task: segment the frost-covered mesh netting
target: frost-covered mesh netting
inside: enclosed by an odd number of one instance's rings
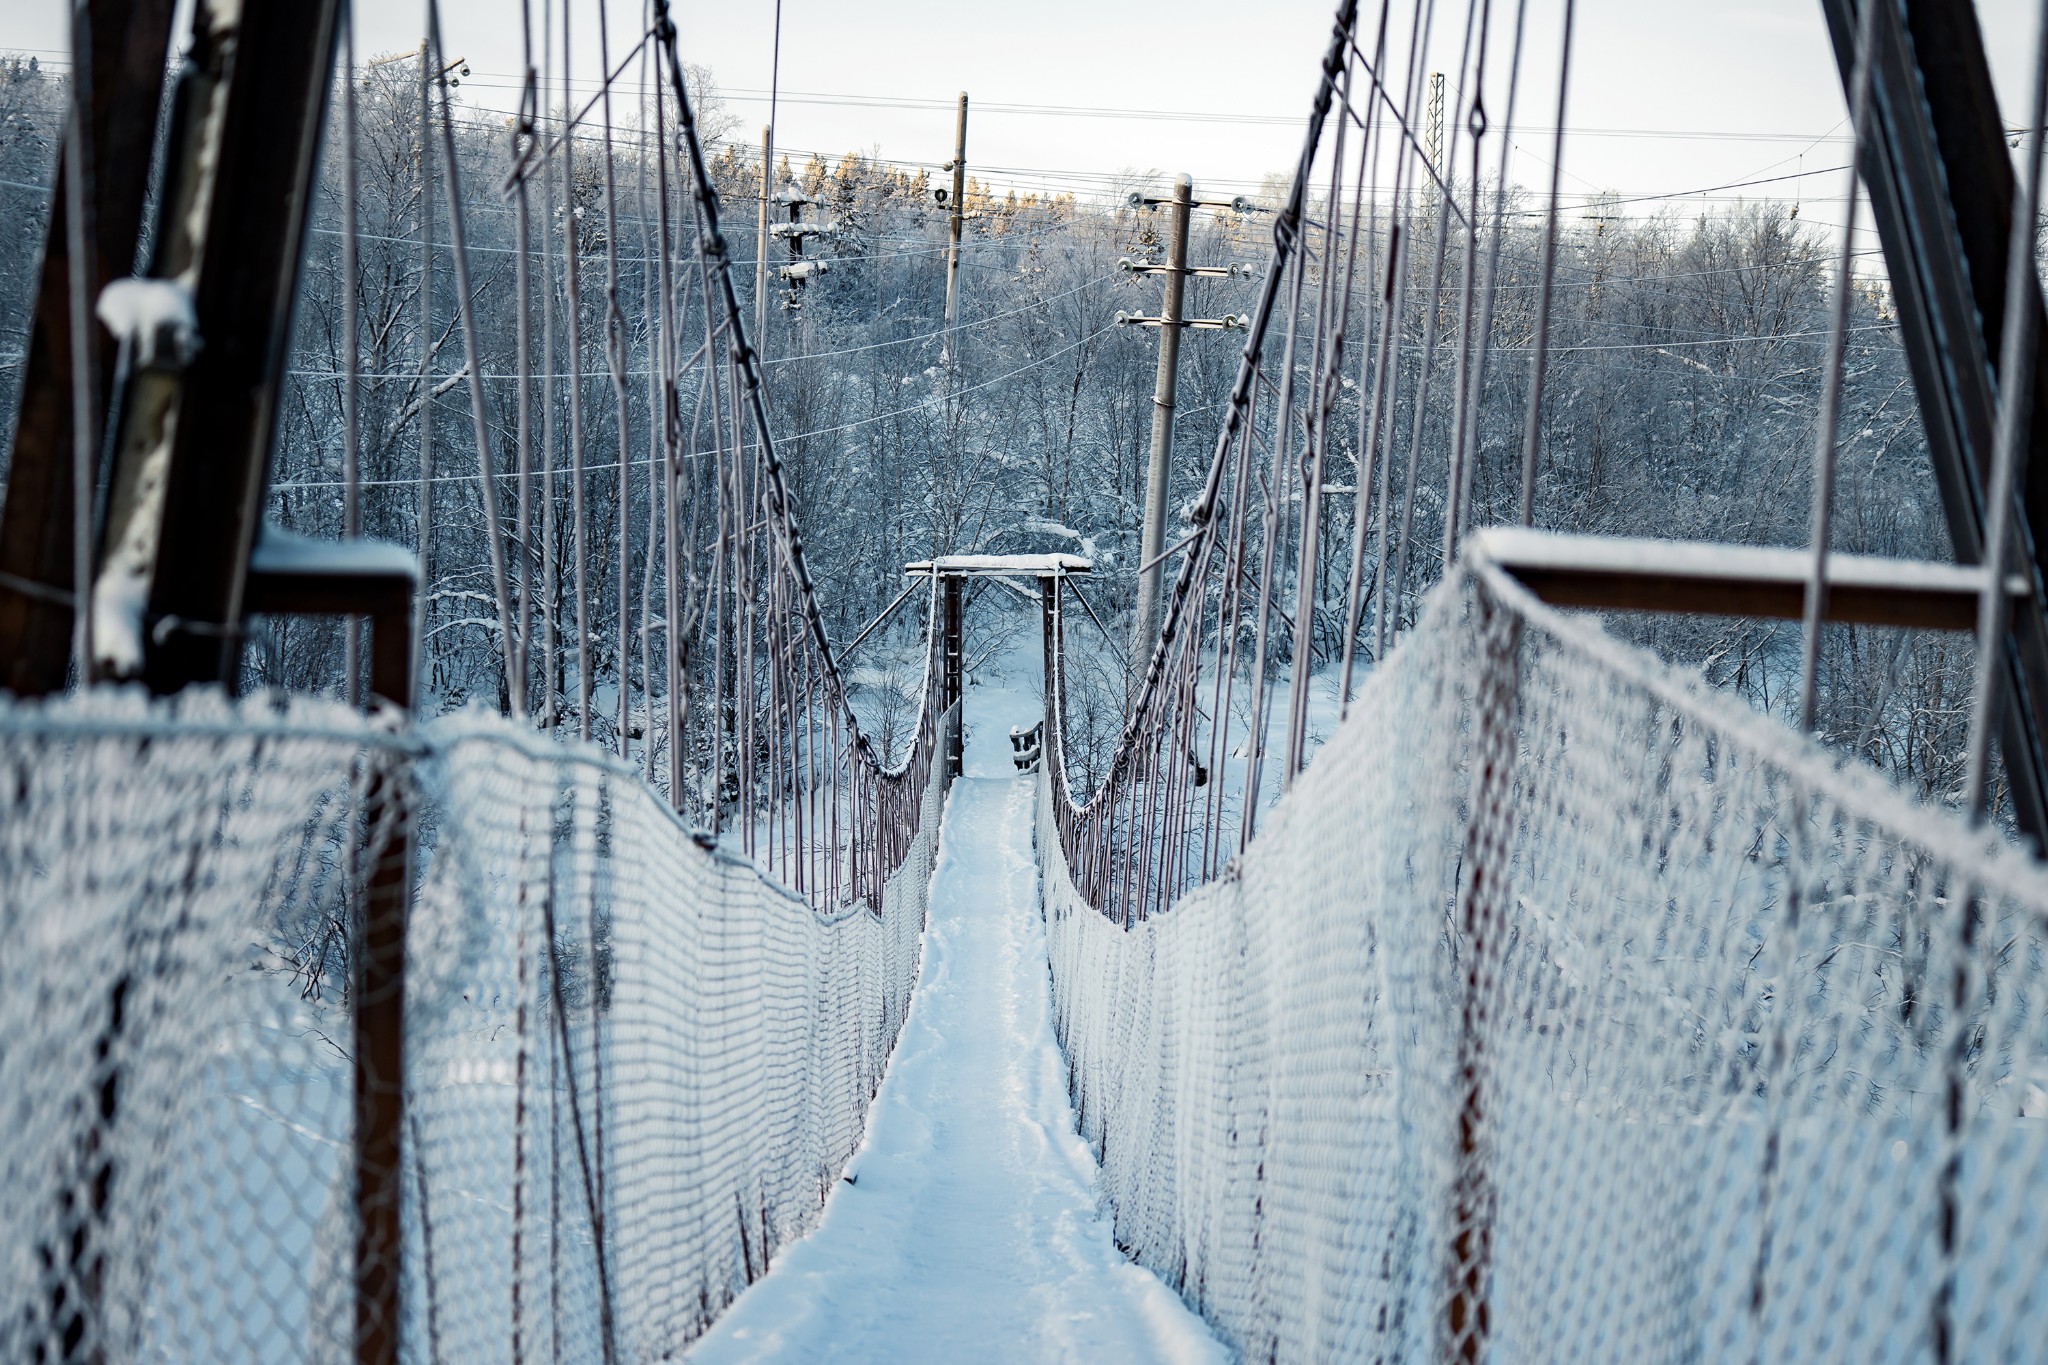
[[[1174,1284],[1250,1359],[2029,1359],[2048,1328],[2048,879],[2016,853],[1848,768],[1771,722],[1497,582],[1466,575],[1446,587],[1243,859],[1165,914],[1122,930],[1076,896],[1042,798],[1040,846],[1058,1020],[1085,1134],[1099,1149],[1121,1243]]]
[[[166,708],[132,694],[32,707],[0,703],[0,1359],[281,1359],[346,1350],[350,1240],[343,1153],[351,1130],[351,1077],[338,971],[367,760],[392,758],[388,738],[348,711],[300,703],[284,714],[198,694]]]
[[[914,984],[945,781],[943,764],[932,764],[917,831],[875,914],[863,901],[821,915],[743,860],[698,848],[631,770],[538,741],[512,742],[497,722],[429,728],[444,764],[442,846],[415,911],[408,1035],[413,1150],[426,1195],[408,1218],[409,1341],[430,1343],[435,1359],[661,1360],[682,1347],[756,1275],[779,1246],[807,1231],[856,1145]]]
[[[283,710],[196,695],[166,706],[123,695],[0,711],[0,1357],[283,1361],[350,1358],[354,1327],[353,1080],[346,948],[374,772],[401,782],[420,829],[420,883],[409,934],[402,1282],[408,1359],[659,1359],[690,1339],[787,1241],[807,1229],[857,1139],[914,983],[946,769],[932,763],[916,832],[877,909],[859,901],[821,915],[743,860],[699,846],[632,771],[588,748],[553,745],[488,717],[458,717],[401,737],[343,710],[300,701]]]

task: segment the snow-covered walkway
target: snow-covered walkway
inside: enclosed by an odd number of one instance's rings
[[[920,984],[872,1113],[867,1138],[811,1235],[787,1248],[689,1354],[698,1365],[737,1361],[1223,1361],[1225,1351],[1171,1290],[1118,1252],[1095,1200],[1093,1155],[1077,1135],[1051,1019],[1046,950],[1032,847],[1034,779],[1012,775],[1007,730],[1036,719],[1038,703],[1023,689],[991,685],[969,689],[967,775],[952,788],[942,830]]]

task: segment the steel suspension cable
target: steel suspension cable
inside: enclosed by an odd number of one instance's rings
[[[618,226],[615,174],[615,139],[611,99],[614,76],[608,74],[600,94],[603,134],[603,184],[606,246],[605,321],[605,356],[614,399],[617,449],[619,453],[616,495],[617,546],[616,575],[617,651],[616,744],[621,758],[630,758],[629,724],[630,710],[631,604],[630,472],[626,455],[630,431],[625,349],[625,325],[619,297]],[[597,4],[600,68],[611,73],[608,12],[606,4]]]
[[[1442,290],[1446,259],[1451,194],[1440,190],[1436,197],[1436,217],[1432,237],[1433,254],[1423,341],[1405,477],[1402,524],[1397,548],[1393,598],[1397,614],[1405,597],[1408,566],[1414,531],[1413,516],[1419,484],[1420,460],[1429,408],[1429,398],[1436,367],[1436,353],[1439,340]],[[1466,53],[1461,55],[1459,97],[1462,101],[1464,63],[1469,56],[1470,35],[1476,6],[1468,0],[1466,23]],[[1392,625],[1398,630],[1398,616]]]
[[[474,433],[477,449],[479,482],[499,628],[501,662],[504,666],[513,715],[524,714],[524,680],[518,669],[518,648],[514,637],[503,541],[481,371],[480,346],[469,267],[459,171],[451,123],[447,118],[450,97],[443,66],[438,0],[427,0],[432,61],[440,89],[444,117],[441,130],[447,168],[442,180],[448,201],[457,297],[466,358]]]
[[[1471,140],[1470,176],[1459,297],[1457,362],[1454,369],[1451,430],[1446,471],[1441,572],[1447,577],[1454,559],[1461,514],[1460,495],[1464,487],[1466,423],[1471,416],[1467,400],[1467,379],[1475,363],[1475,347],[1484,343],[1474,332],[1474,313],[1479,280],[1480,186],[1483,164],[1483,140],[1490,127],[1483,98],[1492,0],[1476,0],[1479,17],[1476,32],[1468,21],[1466,43],[1471,72],[1472,98],[1468,107],[1461,98],[1465,68],[1461,69],[1461,96],[1454,106],[1467,108],[1466,130]]]
[[[1824,363],[1820,412],[1815,434],[1809,544],[1811,558],[1802,615],[1799,721],[1801,730],[1812,731],[1817,714],[1819,656],[1827,593],[1826,580],[1849,315],[1854,295],[1854,243],[1860,184],[1858,155],[1867,143],[1871,110],[1877,4],[1866,1],[1859,19],[1856,55],[1851,80],[1852,152],[1845,196],[1845,220],[1836,261],[1827,351]]]
[[[591,648],[585,455],[582,398],[584,362],[581,334],[580,254],[582,250],[580,216],[577,208],[572,139],[561,139],[562,157],[565,315],[569,361],[568,415],[571,464],[572,552],[574,563],[576,647],[578,666],[577,737],[588,741],[592,734],[592,708],[595,685],[594,662]],[[562,70],[565,91],[571,78],[571,3],[562,0]]]
[[[511,135],[513,171],[509,181],[515,204],[516,261],[515,282],[517,369],[515,433],[517,472],[517,505],[514,540],[517,550],[516,594],[518,612],[514,658],[523,712],[531,679],[531,647],[533,580],[533,561],[531,523],[533,494],[530,421],[532,401],[531,279],[531,218],[527,176],[537,141],[535,118],[538,91],[533,59],[531,0],[521,0],[523,80],[519,114]]]
[[[1423,321],[1423,353],[1415,387],[1415,429],[1411,435],[1401,486],[1401,531],[1395,540],[1394,578],[1382,582],[1378,604],[1372,613],[1376,657],[1383,657],[1395,631],[1401,629],[1401,610],[1407,584],[1407,558],[1415,524],[1415,489],[1421,465],[1421,423],[1430,406],[1430,365],[1436,351],[1436,301],[1444,280],[1444,216],[1440,208],[1432,239],[1435,247],[1427,315]],[[1436,0],[1424,0],[1416,48],[1426,52],[1436,25]],[[1412,54],[1413,67],[1409,72],[1409,112],[1423,96],[1423,70]],[[1417,166],[1428,166],[1422,149],[1410,143],[1407,150]],[[1393,409],[1386,413],[1386,435],[1391,443],[1397,426]],[[1409,283],[1404,267],[1400,294],[1407,298]],[[1401,335],[1397,332],[1394,343],[1399,347]],[[1448,203],[1441,191],[1437,201]]]
[[[1407,291],[1403,283],[1409,234],[1404,231],[1407,208],[1407,170],[1415,150],[1412,137],[1395,144],[1389,236],[1371,402],[1361,413],[1360,447],[1370,467],[1376,466],[1378,523],[1373,577],[1375,632],[1373,655],[1375,667],[1384,653],[1391,455],[1381,460],[1380,453],[1391,441],[1393,416],[1399,397],[1399,344],[1404,320]],[[1339,694],[1339,720],[1348,714],[1363,601],[1364,538],[1368,512],[1365,473],[1361,471],[1352,555],[1346,597],[1346,619]],[[1413,112],[1423,27],[1422,1],[1417,0],[1410,32],[1410,45],[1403,85],[1403,119]],[[1383,404],[1388,422],[1383,436],[1381,422]],[[1373,85],[1384,91],[1377,70]]]
[[[1457,453],[1461,468],[1458,503],[1460,537],[1470,525],[1478,461],[1482,451],[1481,420],[1487,362],[1492,346],[1492,327],[1508,190],[1507,177],[1519,85],[1527,0],[1517,0],[1511,50],[1509,81],[1503,119],[1494,208],[1475,333],[1469,384],[1459,397],[1467,416],[1463,426],[1463,449]],[[1474,171],[1476,185],[1478,173],[1478,154],[1475,146]]]
[[[558,539],[557,450],[554,258],[555,235],[553,227],[555,157],[550,147],[540,153],[543,214],[541,227],[542,415],[541,580],[542,650],[540,679],[544,700],[541,712],[542,725],[551,730],[560,723],[558,675],[560,671],[559,573],[557,565]],[[541,49],[537,104],[546,109],[553,73],[553,0],[542,0]]]
[[[425,645],[434,596],[433,549],[433,507],[434,485],[432,432],[433,288],[433,161],[431,117],[431,31],[423,36],[419,53],[418,149],[420,182],[420,337],[416,535],[420,585],[413,615],[412,668],[416,692],[429,690],[432,680]]]
[[[341,240],[343,385],[342,398],[343,537],[352,541],[361,536],[360,441],[359,437],[360,361],[357,236],[359,214],[357,72],[355,49],[355,6],[352,0],[345,0],[340,19],[343,70],[341,151],[342,169]],[[362,623],[357,617],[344,618],[344,698],[351,706],[360,705],[362,695],[361,662]]]
[[[1561,188],[1565,124],[1576,0],[1564,0],[1564,8],[1554,141],[1552,150],[1545,230],[1540,263],[1537,308],[1533,330],[1531,365],[1522,453],[1519,525],[1532,526],[1534,521],[1537,463],[1542,439],[1542,418],[1558,238],[1558,204]]]

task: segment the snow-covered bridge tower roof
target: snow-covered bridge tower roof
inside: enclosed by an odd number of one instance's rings
[[[1028,577],[1047,578],[1091,573],[1092,562],[1084,557],[1062,553],[1044,554],[973,554],[944,556],[907,563],[903,572],[911,576],[932,575],[970,577]]]

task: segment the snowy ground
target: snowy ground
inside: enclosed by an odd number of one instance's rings
[[[1096,1199],[1096,1162],[1078,1135],[1051,1022],[1046,950],[1032,846],[1034,779],[1012,774],[1007,730],[1036,721],[1036,640],[1027,643],[969,689],[966,772],[949,797],[934,884],[921,981],[871,1118],[867,1138],[810,1236],[790,1246],[689,1354],[700,1365],[732,1361],[1225,1361],[1228,1353],[1170,1289],[1118,1253]]]

